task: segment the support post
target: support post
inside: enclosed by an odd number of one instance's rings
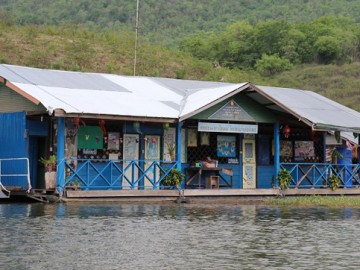
[[[182,124],[180,121],[177,123],[176,136],[176,161],[177,165],[176,166],[178,170],[181,170],[181,164],[182,154],[181,156],[182,150],[182,145],[181,130]]]
[[[327,133],[325,130],[323,133],[323,163],[324,163],[328,162],[326,160],[326,141]]]
[[[278,121],[274,123],[274,183],[275,187],[278,187],[278,183],[276,178],[280,171],[280,125]]]
[[[65,174],[64,176],[65,170],[65,162],[64,158],[65,146],[65,118],[63,117],[58,117],[57,132],[57,168],[56,181],[57,189],[60,194],[63,192],[65,183]]]
[[[182,122],[179,121],[177,124],[176,131],[176,166],[177,170],[181,171],[182,169],[182,138],[181,134]],[[181,185],[180,183],[180,188],[183,189],[185,189],[185,181],[182,181]]]

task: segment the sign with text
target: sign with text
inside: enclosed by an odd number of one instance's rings
[[[228,102],[222,107],[208,118],[208,119],[219,120],[247,121],[255,122],[255,120],[242,108],[233,100],[231,100]]]
[[[198,131],[201,132],[211,132],[232,133],[240,133],[257,134],[258,132],[258,125],[237,124],[216,123],[200,122],[199,121],[198,127]]]

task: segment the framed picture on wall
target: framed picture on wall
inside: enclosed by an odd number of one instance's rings
[[[217,156],[220,157],[236,157],[236,137],[234,136],[218,135],[217,138]]]
[[[160,158],[160,138],[159,136],[147,135],[145,137],[145,159],[148,160],[159,160]]]
[[[170,161],[175,160],[176,148],[176,129],[174,128],[169,128],[166,130],[164,130],[163,141],[163,160],[166,161]]]
[[[292,141],[288,141],[282,140],[280,142],[280,156],[283,157],[291,157],[293,156],[293,152]]]
[[[110,150],[119,150],[119,146],[120,134],[119,132],[109,132],[108,135],[108,145],[107,149]]]
[[[188,141],[187,146],[190,147],[197,147],[197,129],[188,129]]]
[[[302,161],[306,160],[310,158],[314,158],[315,156],[314,142],[312,141],[295,141],[294,149],[295,155],[295,160],[298,161]]]

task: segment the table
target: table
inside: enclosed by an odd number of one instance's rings
[[[198,188],[201,188],[202,184],[201,185],[202,174],[205,173],[210,174],[208,175],[214,174],[218,176],[225,182],[225,186],[230,187],[232,187],[233,179],[233,169],[231,168],[223,168],[215,167],[217,168],[196,167],[190,167],[185,170],[185,174],[186,186],[194,186],[194,184],[190,184],[194,181],[197,180],[195,184],[195,187],[197,184]],[[230,176],[230,182],[227,181],[220,173],[220,172]]]

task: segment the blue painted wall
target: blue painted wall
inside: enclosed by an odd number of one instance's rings
[[[257,169],[257,188],[272,188],[274,171],[274,166],[259,166],[258,164]]]
[[[26,125],[27,125],[28,135],[31,136],[48,136],[49,123],[50,122],[46,120],[42,121],[37,121],[27,120]]]
[[[26,131],[26,117],[25,112],[20,112],[16,113],[10,113],[0,114],[0,159],[9,158],[28,158],[27,145],[27,139],[28,135]],[[18,161],[3,161],[1,165],[2,174],[25,174],[27,171],[27,165],[25,160]],[[26,190],[27,186],[27,181],[26,177],[20,176],[14,177],[2,177],[2,183],[6,186],[19,186]]]

